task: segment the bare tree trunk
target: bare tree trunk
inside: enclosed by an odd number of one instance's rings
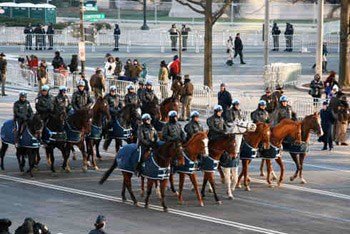
[[[339,82],[341,87],[345,88],[349,88],[350,86],[350,21],[350,0],[342,0],[341,3],[340,34],[340,43],[339,66]]]
[[[212,88],[212,27],[213,29],[212,20],[212,7],[211,0],[206,0],[205,21],[205,29],[204,46],[205,44],[204,53],[204,85],[206,85],[211,88]]]

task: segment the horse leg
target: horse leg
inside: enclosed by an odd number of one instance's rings
[[[292,153],[290,153],[291,156],[296,166],[296,170],[293,176],[290,177],[290,181],[294,181],[295,177],[296,179],[300,170],[300,166],[298,158],[298,154]]]
[[[232,184],[231,188],[232,192],[234,192],[238,181],[238,171],[239,167],[238,166],[231,169],[231,178]]]
[[[88,167],[87,158],[87,154],[85,150],[85,148],[84,141],[82,142],[80,142],[78,146],[82,154],[83,158],[83,166],[82,168],[83,172],[87,172]]]
[[[225,183],[227,191],[226,190],[229,199],[233,199],[233,197],[231,189],[231,168],[224,168],[224,175]]]
[[[247,161],[244,159],[242,159],[242,168],[241,172],[238,177],[236,184],[238,185],[235,185],[239,188],[240,188],[242,187],[241,182],[241,180],[244,175],[244,170],[248,169],[247,168],[247,165],[245,165],[244,161]]]
[[[68,161],[70,156],[71,148],[73,148],[71,144],[69,143],[67,143],[66,147],[64,149],[63,160],[62,169],[66,171],[64,172],[70,172],[70,168],[68,164]]]
[[[205,189],[208,179],[208,174],[207,176],[208,172],[204,172],[203,182],[201,192],[202,198],[206,197],[205,196]]]
[[[222,200],[221,202],[217,195],[215,185],[214,173],[212,172],[210,172],[209,177],[209,182],[212,188],[215,200],[218,204],[222,204]]]
[[[144,197],[144,180],[145,180],[143,176],[141,176],[141,195],[140,193],[141,197]]]
[[[0,150],[0,154],[1,162],[0,161],[1,165],[1,170],[5,170],[4,165],[4,160],[5,154],[8,148],[8,144],[7,144],[3,142]]]
[[[218,171],[220,175],[222,185],[223,184],[224,184],[226,180],[225,177],[225,175],[223,171],[221,166],[219,164],[218,166]]]
[[[47,157],[49,157],[50,163],[50,168],[53,173],[55,173],[56,172],[54,166],[55,159],[54,155],[54,151],[53,147],[49,146],[45,149],[47,149]],[[49,156],[48,154],[49,151]],[[61,151],[62,153],[62,150]]]
[[[28,168],[27,173],[31,176],[29,177],[33,177],[33,175],[32,171],[34,167],[35,163],[35,158],[36,156],[35,151],[34,153],[32,149],[27,151],[30,151],[28,152],[27,153],[28,158],[29,170]]]
[[[125,193],[126,189],[126,180],[127,176],[123,174],[123,181],[121,194],[123,203],[124,202],[128,201],[127,200]]]
[[[91,148],[91,157],[92,165],[94,169],[95,170],[99,170],[99,169],[96,162],[96,156],[95,158],[96,154],[95,147],[96,140],[91,140],[90,146]]]
[[[72,157],[72,158],[74,161],[77,160],[76,152],[74,148],[74,146],[72,143],[69,148],[69,151],[71,151],[73,156]]]
[[[300,157],[299,158],[300,163],[300,167],[299,178],[301,179],[301,183],[304,184],[308,183],[307,182],[303,177],[303,166],[304,160],[306,156],[306,154],[304,153],[299,154]]]
[[[189,175],[191,181],[196,194],[198,200],[201,207],[205,206],[204,205],[203,200],[200,194],[197,181],[197,176],[195,172],[194,173]]]
[[[122,140],[116,139],[115,140],[115,152],[117,153],[122,145]]]
[[[248,172],[249,165],[251,160],[245,160],[244,164],[245,164],[246,169],[244,171],[244,182],[245,190],[247,191],[251,191],[249,184],[249,179],[250,181],[249,177]]]
[[[160,183],[160,187],[161,199],[161,203],[163,207],[163,211],[166,212],[168,211],[168,209],[166,205],[165,204],[165,190],[167,186],[168,181],[166,178],[165,180],[161,180]]]
[[[266,160],[267,168],[267,182],[269,187],[274,187],[271,180],[271,178],[272,164],[271,160],[266,159],[268,160]]]
[[[179,173],[179,186],[178,199],[180,204],[182,205],[183,203],[183,199],[182,195],[183,189],[185,178],[185,174],[183,173]]]
[[[145,208],[148,208],[149,206],[149,198],[152,192],[152,189],[154,181],[151,179],[147,179],[147,192],[145,202]]]
[[[101,140],[102,139],[97,139],[99,140],[95,140],[95,147],[96,157],[100,160],[102,160],[102,158],[99,151],[99,147]]]
[[[174,195],[178,196],[178,193],[175,188],[174,183],[174,174],[171,173],[169,179],[170,183],[170,187],[171,191],[175,194]]]
[[[281,185],[283,181],[284,175],[284,169],[285,171],[284,164],[282,158],[283,157],[278,157],[275,159],[278,164],[280,167],[281,172],[280,173],[280,177],[278,182],[278,186],[282,186]]]
[[[135,206],[139,206],[138,201],[137,201],[132,189],[132,185],[131,180],[132,174],[128,173],[130,174],[128,175],[126,181],[124,178],[126,188],[127,188],[131,198]],[[124,198],[125,196],[125,187],[124,189]]]
[[[260,176],[263,177],[265,176],[264,171],[264,165],[266,161],[265,159],[262,159],[260,165]]]
[[[22,158],[21,149],[17,148],[16,151],[16,155],[20,171],[23,172],[24,172],[24,168],[25,164],[24,158]]]

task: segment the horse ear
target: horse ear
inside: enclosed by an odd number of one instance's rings
[[[204,131],[207,136],[209,131],[207,130],[206,130]]]

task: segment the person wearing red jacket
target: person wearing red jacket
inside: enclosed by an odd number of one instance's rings
[[[170,66],[169,68],[170,72],[170,76],[172,80],[176,79],[177,77],[180,73],[180,67],[181,63],[178,57],[178,55],[175,55],[173,59],[173,61]]]

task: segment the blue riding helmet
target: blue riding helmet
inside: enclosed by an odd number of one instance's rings
[[[61,86],[59,86],[59,91],[67,91],[67,87],[63,85]]]
[[[232,102],[233,105],[237,105],[241,103],[240,102],[238,99],[234,99]]]
[[[280,97],[280,102],[288,102],[288,97],[284,95]]]
[[[146,113],[142,115],[141,119],[144,120],[152,120],[151,116],[147,113]]]
[[[266,101],[264,100],[260,100],[258,104],[260,106],[266,106]]]
[[[177,117],[177,112],[173,110],[168,113],[168,117]]]
[[[42,91],[47,91],[51,88],[47,85],[43,85],[41,88]]]
[[[20,97],[27,97],[27,92],[25,91],[20,91],[19,96]]]
[[[214,106],[214,111],[219,112],[219,111],[223,111],[223,109],[221,105],[218,105]]]
[[[85,87],[85,82],[83,80],[79,80],[81,81],[78,81],[77,85],[78,87],[81,86]]]
[[[190,116],[191,118],[198,117],[199,117],[199,112],[197,111],[192,111]]]
[[[112,86],[111,86],[109,90],[111,91],[109,92],[113,91],[116,91],[117,89],[115,85],[114,85]]]
[[[152,86],[152,81],[148,81],[150,80],[146,81],[145,85],[147,86],[149,86],[147,85]]]
[[[135,89],[134,85],[132,84],[128,85],[127,88],[128,90]]]

